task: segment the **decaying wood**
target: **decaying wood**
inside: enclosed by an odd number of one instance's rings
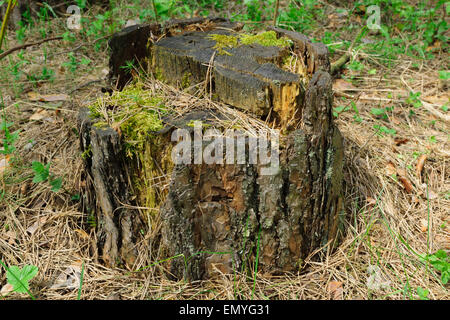
[[[140,217],[131,210],[126,208],[124,204],[128,203],[130,198],[127,183],[125,166],[120,138],[117,132],[110,128],[106,129],[100,129],[93,127],[88,112],[84,109],[79,113],[78,124],[80,131],[80,143],[81,149],[91,154],[86,161],[86,168],[89,173],[88,181],[93,189],[95,200],[86,201],[90,206],[84,208],[90,213],[96,213],[99,233],[99,241],[98,245],[102,259],[107,265],[113,266],[121,262],[125,263],[130,267],[134,263],[137,253],[135,246],[137,237],[142,224]]]
[[[194,136],[191,120],[199,120],[224,132],[224,127],[210,119],[221,119],[221,111],[194,109],[177,118],[165,117],[163,121],[166,127],[158,132],[150,132],[143,151],[131,162],[125,159],[119,134],[111,128],[101,129],[93,124],[86,112],[80,113],[80,129],[81,149],[92,154],[85,162],[88,191],[85,204],[97,217],[100,237],[99,248],[102,259],[109,267],[124,261],[130,268],[137,253],[134,248],[140,237],[139,228],[144,228],[139,211],[130,209],[132,205],[150,207],[158,212],[162,221],[161,248],[168,257],[179,257],[166,262],[174,278],[199,279],[212,277],[219,273],[229,273],[248,270],[258,260],[258,270],[270,273],[279,273],[298,270],[307,256],[320,247],[338,242],[343,232],[344,213],[342,195],[343,139],[333,123],[332,108],[332,82],[326,46],[311,43],[304,35],[273,27],[277,33],[293,40],[293,49],[302,60],[297,75],[277,68],[276,60],[282,49],[268,47],[263,51],[252,48],[230,49],[244,54],[217,58],[214,62],[215,93],[232,107],[248,110],[249,116],[260,117],[272,108],[273,113],[277,93],[268,78],[279,77],[281,84],[295,83],[301,85],[302,93],[296,102],[296,115],[288,128],[279,126],[283,121],[275,122],[282,131],[279,169],[272,175],[263,175],[264,164],[180,164],[174,165],[170,156],[175,143],[171,141],[172,132],[177,128],[186,128]],[[119,67],[128,58],[152,68],[157,66],[167,79],[176,79],[188,69],[199,82],[206,75],[213,50],[209,39],[205,37],[212,29],[204,30],[204,36],[198,30],[210,24],[204,20],[168,23],[165,28],[152,25],[131,27],[113,37],[110,44],[113,49],[110,75],[113,82],[125,85],[130,75],[122,73]],[[128,50],[120,49],[117,43],[128,40],[137,45],[125,46]],[[250,139],[246,139],[245,158],[249,159]],[[135,189],[131,185],[137,181],[146,187]],[[263,88],[273,90],[269,100]],[[202,149],[208,148],[210,142],[203,141]],[[243,67],[253,71],[248,74],[242,73]],[[155,176],[168,180],[156,183]],[[226,30],[217,29],[213,32],[229,32]],[[304,75],[308,81],[299,82]],[[248,90],[250,83],[254,91]],[[153,42],[151,46],[141,45]]]

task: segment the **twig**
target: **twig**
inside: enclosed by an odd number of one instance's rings
[[[275,10],[273,22],[273,26],[276,26],[277,22],[277,20],[279,12],[280,0],[278,0],[276,1]]]
[[[152,0],[152,6],[154,11],[155,17],[156,24],[157,23],[159,23],[158,18],[158,13],[156,7],[155,2],[156,1]]]
[[[331,74],[334,74],[338,72],[350,59],[352,52],[353,49],[355,45],[360,39],[364,34],[367,29],[367,27],[363,27],[359,33],[355,38],[351,44],[347,52],[336,61],[335,62],[331,64]]]
[[[79,90],[85,87],[90,85],[91,84],[103,81],[103,79],[95,79],[97,80],[92,80],[85,83],[75,88],[69,92],[69,95],[73,94],[74,92]]]
[[[433,107],[433,104],[431,104],[419,99],[419,100],[422,104],[423,107],[432,114],[438,117],[447,122],[450,122],[450,116],[447,115],[440,112]],[[400,76],[400,78],[403,83],[410,91],[410,92],[414,92],[414,91],[407,83],[404,79],[403,76]]]
[[[8,55],[16,51],[29,47],[42,44],[43,43],[56,40],[60,40],[64,38],[61,36],[57,36],[59,37],[48,38],[37,42],[31,43],[26,44],[15,47],[8,50],[0,54],[0,60],[7,56]]]

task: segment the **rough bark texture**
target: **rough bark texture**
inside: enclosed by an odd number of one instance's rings
[[[245,270],[255,263],[258,254],[258,270],[271,273],[294,271],[300,267],[303,259],[313,251],[331,241],[338,241],[343,225],[342,197],[341,193],[343,154],[342,139],[338,130],[331,125],[331,111],[332,103],[331,78],[328,73],[320,71],[314,75],[308,88],[306,110],[318,110],[307,116],[309,122],[301,129],[295,130],[287,136],[285,146],[281,151],[280,170],[274,175],[260,175],[261,165],[177,165],[173,171],[167,199],[161,211],[164,223],[163,236],[169,255],[183,254],[184,259],[172,260],[171,271],[177,278],[199,279],[212,277],[219,271],[224,273]]]
[[[142,222],[139,215],[134,214],[133,210],[127,209],[124,205],[129,203],[130,194],[128,190],[128,184],[121,143],[118,133],[111,128],[100,129],[93,126],[88,111],[84,109],[79,113],[78,124],[80,131],[80,147],[88,155],[85,162],[88,176],[86,180],[89,184],[88,188],[93,191],[93,198],[86,200],[89,212],[95,212],[99,232],[98,237],[99,241],[98,245],[100,258],[108,265],[113,266],[123,262],[131,267],[135,260],[137,253],[135,246],[139,231],[142,227]]]
[[[327,52],[324,46],[310,43],[303,35],[275,28],[277,33],[290,37],[294,42],[294,49],[302,58],[304,68],[292,76],[307,76],[307,81],[302,82],[303,92],[297,106],[298,116],[281,137],[279,169],[272,175],[261,174],[265,165],[248,162],[252,148],[251,140],[246,141],[246,164],[172,164],[170,154],[175,142],[171,142],[171,134],[175,128],[187,128],[194,134],[189,124],[192,120],[201,120],[218,129],[224,129],[211,119],[221,119],[220,111],[191,110],[181,118],[164,118],[165,128],[157,133],[150,133],[143,151],[132,162],[124,159],[120,137],[114,130],[94,127],[85,112],[80,115],[81,147],[83,151],[90,150],[92,157],[86,160],[86,172],[92,183],[87,183],[95,190],[89,207],[95,207],[99,223],[100,240],[99,248],[106,263],[113,266],[118,260],[132,264],[136,252],[132,250],[137,238],[141,219],[138,212],[124,209],[124,205],[137,201],[138,205],[157,209],[162,221],[161,244],[167,257],[178,257],[167,262],[174,277],[193,280],[214,277],[218,272],[229,273],[254,269],[257,261],[259,272],[278,273],[298,270],[305,258],[315,250],[329,243],[337,244],[342,233],[344,214],[341,188],[342,184],[343,148],[341,135],[333,124],[332,109],[332,83]],[[158,65],[172,78],[176,78],[182,71],[176,69],[185,66],[197,71],[192,74],[206,75],[206,70],[198,61],[210,55],[208,39],[197,34],[198,23],[205,27],[205,20],[199,20],[193,28],[189,21],[162,30],[155,26],[139,26],[126,30],[115,38],[122,42],[131,39],[144,43],[145,37],[150,34],[149,42],[165,33],[171,35],[153,45],[152,57],[165,62]],[[292,77],[273,70],[268,71],[263,68],[279,56],[279,48],[269,48],[264,52],[246,48],[247,55],[239,61],[232,57],[218,60],[215,72],[216,93],[230,84],[231,72],[241,73],[235,77],[243,85],[230,91],[224,89],[223,98],[235,107],[244,108],[238,103],[245,97],[256,100],[249,92],[243,93],[249,85],[242,80],[245,75],[239,71],[254,63],[258,64],[248,76],[255,81],[264,82],[263,77],[255,76],[265,71],[272,75]],[[127,52],[120,50],[120,58],[111,58],[116,66],[131,56],[142,62],[137,53],[151,52],[139,45],[133,47]],[[196,44],[195,50],[183,49],[192,39]],[[153,181],[164,173],[169,179],[163,183]],[[111,79],[117,79],[118,69],[111,68]],[[221,86],[220,77],[221,71],[227,75]],[[255,116],[262,116],[254,109],[248,109]],[[202,149],[208,148],[209,142],[203,141]],[[264,85],[268,88],[273,84],[268,81]],[[255,84],[256,91],[261,89]]]

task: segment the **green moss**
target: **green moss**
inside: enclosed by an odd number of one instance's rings
[[[154,72],[154,75],[156,79],[162,82],[165,82],[165,76],[164,78],[163,73],[161,69],[160,68],[156,68]]]
[[[278,38],[275,31],[267,31],[256,35],[241,34],[239,37],[240,42],[244,45],[258,44],[263,46],[267,46],[286,47],[290,46],[292,42],[289,38],[285,37]]]
[[[95,128],[102,129],[109,127],[109,124],[105,121],[99,121],[93,124],[93,125]]]
[[[184,73],[182,80],[182,88],[189,88],[191,84],[191,78],[193,75],[191,74],[193,73],[188,72]]]
[[[225,50],[237,47],[241,45],[247,45],[258,44],[264,46],[274,46],[283,48],[290,46],[292,42],[289,38],[285,37],[278,38],[275,31],[267,31],[256,35],[248,34],[240,34],[237,36],[217,34],[212,34],[207,37],[217,42],[213,48],[216,49],[219,55],[231,55],[231,53]]]
[[[132,157],[137,152],[143,149],[144,143],[151,132],[162,130],[163,126],[160,116],[168,113],[163,103],[163,98],[159,96],[155,96],[153,92],[145,89],[141,83],[136,83],[127,87],[122,91],[116,91],[110,96],[106,95],[88,108],[98,121],[93,125],[99,128],[103,128],[107,126],[112,126],[116,128],[120,128],[123,137],[126,153],[128,157]]]
[[[223,55],[223,54],[230,55],[232,54],[225,50],[227,48],[233,48],[238,46],[239,45],[238,38],[235,36],[226,35],[218,34],[213,34],[209,36],[207,37],[217,42],[213,48],[217,50],[218,54]]]
[[[87,149],[83,152],[81,156],[83,160],[85,160],[89,159],[92,155],[92,145],[90,144]]]

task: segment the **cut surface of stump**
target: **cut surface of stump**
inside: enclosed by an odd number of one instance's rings
[[[79,122],[82,151],[90,156],[85,158],[87,187],[86,208],[96,213],[99,236],[99,253],[102,261],[111,266],[122,263],[133,269],[141,242],[150,242],[144,246],[153,252],[163,252],[165,263],[173,277],[193,280],[213,277],[220,273],[246,272],[258,265],[258,271],[277,274],[299,270],[304,259],[318,248],[337,244],[343,232],[344,211],[342,197],[343,140],[332,118],[332,89],[327,52],[300,34],[278,29],[271,30],[270,37],[289,46],[240,45],[228,47],[216,46],[220,36],[231,36],[233,32],[215,27],[211,20],[171,22],[165,27],[133,27],[123,32],[146,33],[150,44],[154,38],[160,39],[146,48],[148,56],[136,61],[147,62],[149,68],[161,76],[160,80],[150,79],[133,83],[90,106],[89,110],[80,113]],[[216,96],[217,103],[201,99],[174,88],[177,83],[188,80],[192,86],[210,76],[214,81],[210,89]],[[229,23],[220,19],[214,22],[223,26]],[[274,120],[270,127],[261,118]],[[218,54],[219,47],[229,53]],[[248,34],[238,40],[246,42]],[[227,158],[231,151],[234,157]],[[128,57],[134,54],[130,49]]]
[[[221,101],[257,116],[266,118],[270,116],[278,125],[288,129],[296,124],[301,117],[303,101],[307,83],[314,72],[320,70],[329,71],[328,51],[324,45],[311,43],[304,35],[275,28],[256,35],[251,35],[238,31],[242,26],[220,21],[215,22],[206,21],[201,29],[207,31],[189,31],[194,28],[187,28],[166,36],[160,36],[146,47],[138,44],[153,35],[164,34],[158,25],[135,26],[115,37],[110,43],[113,50],[112,58],[121,61],[129,60],[131,54],[142,60],[146,49],[148,70],[155,74],[157,78],[175,86],[190,87],[206,82],[204,86],[209,92],[213,99]],[[115,61],[114,68],[122,71],[112,72],[111,76],[118,76],[121,86],[128,78]],[[123,50],[128,42],[133,49]],[[128,59],[122,58],[124,51]]]

